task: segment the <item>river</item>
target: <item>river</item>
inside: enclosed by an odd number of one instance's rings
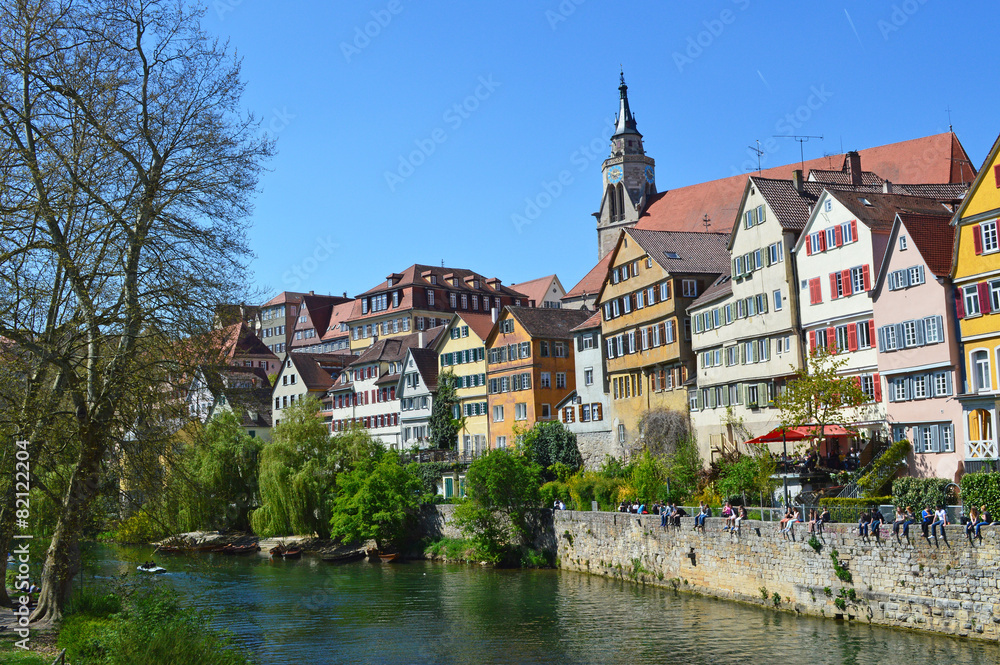
[[[155,580],[179,590],[187,605],[213,611],[212,623],[233,633],[238,643],[255,653],[261,663],[441,664],[518,663],[560,664],[647,663],[697,664],[756,663],[761,665],[876,664],[939,665],[993,663],[1000,661],[998,645],[788,614],[604,578],[556,570],[520,571],[418,561],[388,564],[354,563],[336,566],[307,557],[297,561],[269,561],[267,557],[236,557],[213,555],[159,555],[155,560],[169,570]],[[94,554],[97,561],[79,583],[90,587],[127,570],[133,577],[136,564],[150,558],[150,548],[99,547]]]

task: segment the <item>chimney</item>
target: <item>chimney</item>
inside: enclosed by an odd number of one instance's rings
[[[346,298],[347,298],[347,292],[343,292],[343,297]]]
[[[493,307],[495,308],[491,308],[491,319],[494,324],[498,319],[498,312],[497,308]]]
[[[795,190],[797,192],[800,194],[804,192],[803,177],[803,171],[800,169],[795,169],[792,173],[792,183]]]
[[[314,290],[311,290],[309,293],[310,296],[314,296],[315,294]]]
[[[424,348],[424,331],[420,330],[422,331],[418,331],[418,348]]]
[[[893,194],[893,186],[890,180],[885,180],[883,183],[883,193],[889,194]]]
[[[860,154],[856,151],[851,151],[847,153],[845,160],[845,165],[850,177],[850,184],[855,186],[862,185],[862,172]]]

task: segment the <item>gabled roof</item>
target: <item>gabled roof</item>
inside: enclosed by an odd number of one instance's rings
[[[494,324],[490,314],[463,311],[455,314],[469,326],[479,339],[484,340],[487,338]]]
[[[437,388],[438,375],[439,371],[438,360],[438,354],[434,349],[424,348],[410,348],[409,353],[412,357],[419,373],[425,384],[431,392],[435,392]]]
[[[958,200],[942,201],[938,199],[895,194],[854,192],[848,192],[830,189],[829,194],[848,209],[861,222],[867,225],[873,232],[886,234],[890,232],[897,214],[906,212],[933,215],[950,214],[958,204]],[[948,202],[951,206],[951,211],[943,204]]]
[[[303,352],[298,352],[288,355],[288,359],[292,361],[303,383],[309,391],[326,391],[333,385],[333,375],[339,374],[340,370],[347,366],[354,357],[348,354],[319,354]],[[276,381],[275,387],[279,386]]]
[[[996,162],[997,156],[1000,151],[1000,136],[998,136],[986,157],[982,167],[976,177],[969,190],[969,194],[955,212],[951,224],[956,227],[961,221],[971,201],[976,198],[976,195],[982,185],[987,173],[991,170],[987,167]],[[952,252],[952,269],[951,276],[954,276],[954,271],[958,263],[957,259],[958,257],[960,234],[956,233],[954,237]]]
[[[551,289],[554,282],[559,284],[559,290],[563,290],[556,274],[551,275],[511,285],[511,287],[524,294],[529,300],[534,301],[536,307],[541,307],[543,302],[549,298]]]
[[[505,309],[515,318],[532,338],[559,339],[567,339],[571,337],[570,331],[591,317],[594,312],[584,309],[554,309],[517,307],[509,306]]]
[[[969,182],[975,174],[963,147],[952,132],[941,134],[860,150],[861,161],[865,168],[892,182],[921,183],[954,183]],[[646,211],[639,220],[636,228],[642,229],[698,232],[704,230],[703,217],[707,214],[711,221],[713,231],[730,231],[738,212],[737,207],[749,174],[739,174],[729,177],[677,188],[654,195]],[[806,172],[816,169],[822,171],[837,170],[843,163],[845,155],[833,155],[806,161],[803,166]],[[790,180],[793,170],[800,168],[799,162],[763,170],[759,177]]]
[[[317,329],[317,333],[323,342],[349,335],[349,331],[340,331],[339,327],[341,323],[346,323],[352,315],[357,302],[356,300],[349,300],[343,303],[334,305],[331,311],[330,316],[325,329],[321,330]]]
[[[599,261],[597,265],[588,272],[563,298],[563,300],[579,298],[585,296],[597,294],[601,289],[606,278],[611,259],[611,251]]]
[[[409,286],[431,287],[428,277],[432,275],[436,277],[437,287],[455,291],[466,291],[470,293],[481,293],[486,292],[497,295],[504,295],[516,298],[524,297],[523,293],[497,283],[497,288],[488,284],[495,279],[485,277],[468,269],[414,264],[407,268],[401,273],[395,273],[383,282],[358,296],[359,298]],[[478,279],[480,283],[480,289],[472,289],[471,279]],[[446,276],[456,278],[453,285],[446,281]]]
[[[956,229],[950,225],[951,215],[944,214],[938,215],[930,215],[915,213],[899,213],[898,217],[908,232],[910,241],[916,246],[931,272],[938,277],[947,277],[951,270],[951,249]]]
[[[297,304],[301,301],[302,297],[309,294],[304,293],[284,291],[280,293],[270,300],[265,303],[261,307],[263,308],[282,304],[291,303]]]
[[[648,255],[670,274],[717,274],[729,272],[731,259],[727,248],[728,234],[720,233],[661,231],[635,228],[627,228],[624,233],[636,241]]]
[[[403,336],[379,339],[366,349],[349,364],[353,366],[357,366],[380,362],[394,362],[403,360],[409,348],[421,348],[421,332],[416,332]],[[438,326],[422,332],[423,348],[431,348],[435,346],[446,326]]]
[[[231,390],[224,393],[231,407],[241,418],[241,425],[245,428],[272,428],[271,393],[271,387],[253,389]]]
[[[580,332],[601,327],[601,311],[598,309],[585,321],[571,330],[570,332]]]
[[[732,283],[730,274],[723,274],[715,282],[690,304],[687,311],[691,312],[705,305],[727,297],[732,294]]]

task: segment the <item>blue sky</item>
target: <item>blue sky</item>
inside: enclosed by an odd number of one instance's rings
[[[442,4],[401,0],[267,3],[249,0],[209,0],[204,28],[228,40],[242,58],[246,105],[278,139],[278,154],[261,180],[251,234],[254,285],[266,296],[285,289],[356,295],[415,262],[463,267],[513,283],[556,272],[568,290],[597,262],[595,218],[601,194],[600,163],[608,155],[607,128],[617,109],[619,65],[624,68],[631,106],[656,167],[660,191],[743,172],[752,163],[748,146],[778,134],[823,135],[804,144],[806,159],[939,133],[951,123],[977,168],[1000,130],[1000,91],[990,64],[1000,4],[911,0],[903,2],[781,3],[746,0],[611,3],[592,0]],[[799,143],[779,138],[763,159],[764,167],[799,161]]]

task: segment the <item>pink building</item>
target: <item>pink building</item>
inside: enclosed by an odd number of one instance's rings
[[[942,207],[941,214],[900,212],[896,215],[872,297],[877,340],[879,370],[886,383],[887,422],[894,440],[907,439],[914,445],[909,467],[911,476],[957,479],[963,474],[964,444],[956,439],[962,437],[962,406],[955,398],[961,383],[957,370],[961,361],[956,323],[950,306],[953,302],[952,287],[949,277],[954,229],[950,225],[951,212]]]

